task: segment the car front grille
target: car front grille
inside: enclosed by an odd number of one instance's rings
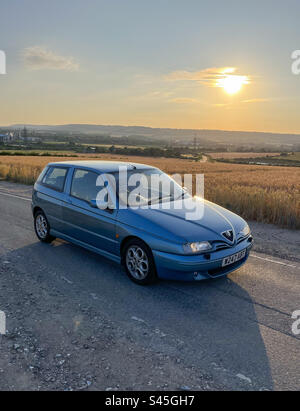
[[[245,240],[247,237],[242,237],[237,240],[237,244],[238,244]]]
[[[231,246],[227,244],[223,243],[219,244],[217,244],[215,248],[216,251],[220,251],[221,250],[230,248]]]
[[[248,237],[243,236],[238,238],[235,244],[231,245],[227,243],[218,241],[214,242],[214,247],[215,245],[214,251],[218,251],[228,249],[234,247],[244,241],[248,239],[248,242],[251,243],[252,241],[252,236],[248,236]]]

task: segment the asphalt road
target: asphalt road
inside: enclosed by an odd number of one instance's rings
[[[0,309],[6,312],[8,335],[0,337],[2,353],[0,359],[0,389],[173,389],[300,390],[300,337],[292,334],[292,312],[300,309],[300,263],[280,259],[269,255],[253,253],[245,266],[225,279],[195,283],[162,282],[152,287],[139,287],[130,282],[119,266],[99,256],[59,240],[50,245],[41,244],[37,240],[33,230],[28,188],[19,186],[17,190],[7,185],[0,187]]]

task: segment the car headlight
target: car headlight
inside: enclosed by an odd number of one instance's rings
[[[205,241],[203,242],[198,242],[190,243],[183,245],[183,248],[186,253],[199,253],[207,251],[212,249],[212,245],[209,242]]]
[[[240,231],[240,234],[244,236],[248,236],[249,235],[251,231],[249,226],[247,223],[246,226],[243,228],[244,229]]]

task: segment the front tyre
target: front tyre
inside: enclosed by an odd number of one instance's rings
[[[126,272],[128,276],[131,280],[137,284],[142,285],[149,285],[155,283],[157,279],[155,264],[152,253],[148,246],[142,241],[138,239],[132,239],[126,244],[123,257]]]
[[[38,238],[41,242],[50,243],[55,239],[54,237],[49,234],[50,232],[50,227],[47,219],[45,215],[42,211],[37,211],[34,217],[34,224],[35,232]]]

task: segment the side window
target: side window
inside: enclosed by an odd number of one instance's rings
[[[50,167],[47,173],[44,178],[43,177],[42,183],[48,187],[53,189],[57,191],[63,191],[66,177],[68,169],[59,167]]]
[[[49,168],[47,165],[43,170],[39,176],[37,180],[38,183],[42,183],[42,181],[44,178],[49,169]]]
[[[95,172],[78,169],[76,169],[74,173],[73,178],[71,190],[71,196],[87,202],[89,202],[96,199],[99,189],[96,185],[97,179],[99,175]]]

